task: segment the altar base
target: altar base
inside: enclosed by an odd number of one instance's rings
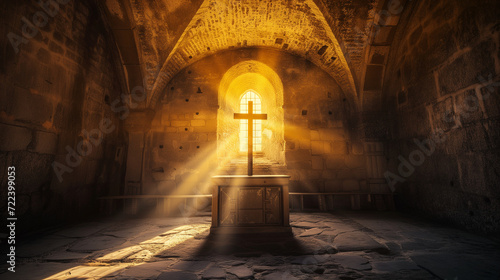
[[[291,233],[291,228],[289,224],[289,193],[288,184],[290,176],[286,175],[257,175],[253,176],[239,175],[223,175],[212,177],[213,192],[212,201],[212,222],[211,233],[224,234],[248,234],[271,233]]]

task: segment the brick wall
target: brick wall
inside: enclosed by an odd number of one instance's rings
[[[392,48],[384,88],[394,124],[392,131],[391,150],[389,170],[403,179],[396,184],[401,206],[472,229],[490,232],[500,230],[500,191],[498,187],[500,166],[499,147],[499,87],[500,61],[499,56],[500,38],[498,10],[498,1],[461,1],[452,3],[433,1],[419,1],[412,4],[405,17],[405,23],[396,35],[397,45]],[[423,163],[418,157],[420,148],[415,141],[432,141],[436,146],[435,151],[424,155]],[[408,160],[415,170],[411,172],[398,172],[398,167],[402,162],[399,155]]]
[[[120,94],[120,77],[112,56],[114,49],[100,17],[100,13],[92,2],[59,0],[57,10],[54,5],[47,11],[35,1],[3,1],[0,10],[0,43],[0,80],[2,85],[0,95],[0,174],[1,189],[0,208],[3,214],[6,206],[6,166],[16,166],[16,214],[19,218],[19,228],[33,228],[46,225],[61,219],[84,216],[96,210],[95,198],[108,192],[110,185],[119,187],[123,171],[121,161],[124,156],[115,157],[116,148],[124,146],[117,116],[112,112],[110,105]],[[83,131],[96,131],[102,119],[108,119],[116,129],[103,133],[103,142],[90,146]],[[68,148],[88,155],[67,163]],[[52,167],[54,161],[59,163],[60,179]]]
[[[215,171],[217,164],[216,150],[218,140],[217,135],[218,85],[226,71],[240,62],[254,59],[267,65],[280,77],[283,85],[284,112],[285,170],[275,167],[275,172],[283,172],[291,175],[291,191],[300,192],[347,191],[358,191],[366,188],[366,172],[363,142],[351,135],[353,128],[349,126],[349,104],[337,83],[325,72],[310,62],[302,58],[277,51],[248,48],[220,53],[201,60],[181,71],[166,87],[161,104],[157,108],[146,152],[147,156],[145,186],[146,191],[152,193],[172,193],[179,190],[186,193],[201,192],[211,192],[204,188]],[[213,155],[207,162],[207,155]],[[242,172],[246,172],[246,164]]]

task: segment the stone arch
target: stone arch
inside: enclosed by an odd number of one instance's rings
[[[240,98],[246,91],[252,90],[258,93],[262,100],[262,112],[268,114],[268,119],[262,123],[263,135],[263,156],[272,161],[281,164],[285,163],[284,138],[283,85],[281,79],[275,71],[263,63],[253,60],[247,60],[239,63],[227,70],[222,79],[219,86],[218,97],[217,132],[218,138],[217,145],[218,149],[217,153],[221,163],[237,156],[239,149],[238,143],[239,121],[234,119],[234,113],[239,112]]]

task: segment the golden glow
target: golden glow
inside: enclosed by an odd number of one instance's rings
[[[153,244],[162,244],[157,251],[165,251],[191,239],[195,236],[208,230],[210,226],[209,224],[191,224],[178,227],[161,234],[151,239],[142,242],[138,245],[127,247],[110,253],[104,256],[99,258],[94,262],[83,265],[76,266],[65,270],[44,279],[45,280],[51,280],[56,279],[60,280],[67,279],[98,279],[105,278],[129,267],[144,264],[151,258],[144,258],[144,262],[131,264],[130,263],[120,264],[111,264],[105,262],[120,260],[136,253],[138,247],[149,247]]]
[[[261,98],[257,93],[252,90],[248,90],[241,98],[240,103],[240,113],[244,114],[248,113],[248,102],[253,100],[253,114],[261,114],[262,108]],[[253,120],[253,152],[262,152],[262,120]],[[239,134],[240,152],[248,152],[248,120],[240,120],[240,130]]]
[[[267,114],[267,120],[254,122],[254,133],[255,137],[254,144],[254,152],[259,153],[261,158],[281,164],[285,164],[284,149],[284,122],[283,99],[283,88],[280,78],[274,70],[267,65],[257,61],[251,60],[238,63],[226,71],[220,83],[219,90],[219,107],[217,119],[218,146],[217,151],[219,165],[228,160],[231,164],[231,168],[236,164],[245,164],[246,161],[241,161],[249,148],[245,140],[249,137],[241,131],[247,131],[247,121],[234,120],[234,113],[242,113],[246,112],[248,99],[244,101],[244,108],[242,108],[242,95],[252,92],[248,95],[257,95],[261,102],[260,111],[254,99],[255,113]]]

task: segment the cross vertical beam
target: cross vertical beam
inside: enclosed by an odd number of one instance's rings
[[[253,120],[261,119],[262,120],[267,120],[267,114],[254,114],[253,111],[253,101],[249,101],[248,104],[248,114],[235,113],[234,115],[234,119],[247,119],[248,121],[248,176],[252,176],[253,174]]]

